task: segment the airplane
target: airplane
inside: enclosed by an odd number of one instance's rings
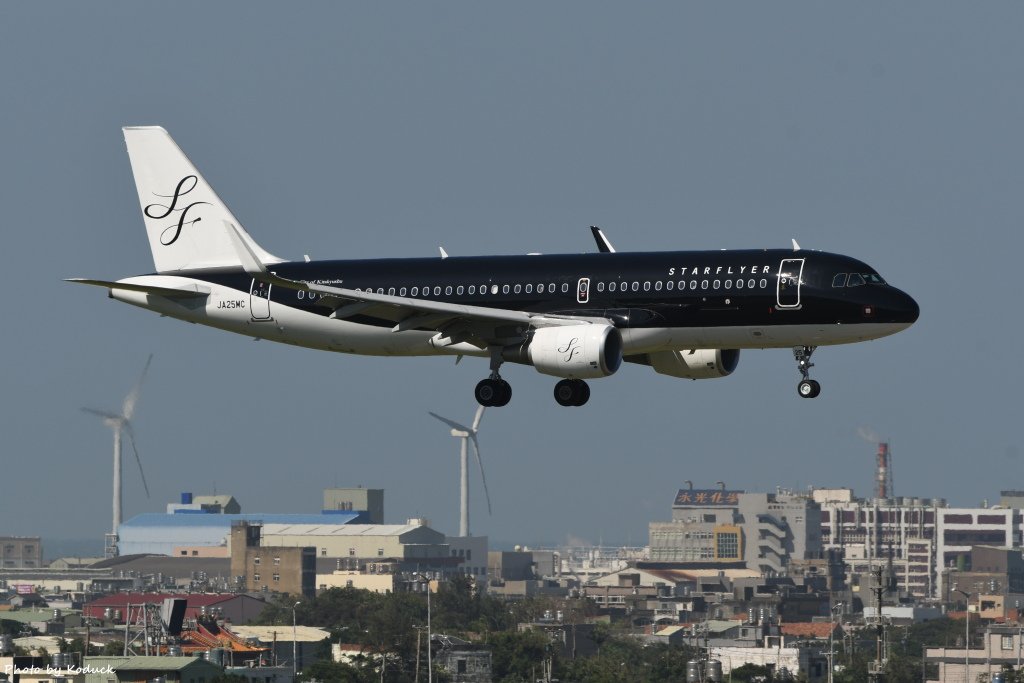
[[[561,406],[583,406],[591,396],[586,380],[613,376],[624,362],[649,367],[658,374],[691,380],[724,377],[735,372],[741,349],[790,348],[800,374],[798,396],[812,399],[820,394],[820,384],[809,377],[815,348],[878,339],[909,328],[919,317],[919,305],[862,261],[839,254],[802,250],[794,239],[791,249],[641,252],[617,252],[599,228],[591,227],[599,251],[579,254],[449,257],[442,247],[440,257],[361,260],[285,261],[259,247],[162,126],[127,127],[123,130],[156,272],[114,281],[77,278],[68,281],[107,288],[108,297],[168,316],[256,338],[341,353],[389,356],[474,356],[488,359],[490,374],[475,386],[475,400],[487,407],[505,406],[511,399],[511,387],[498,371],[507,362],[533,366],[538,372],[558,378],[553,395]]]

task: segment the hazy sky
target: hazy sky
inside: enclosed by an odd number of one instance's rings
[[[874,447],[856,435],[862,425],[893,441],[895,493],[974,505],[1024,483],[1021,433],[1021,259],[1024,252],[1024,5],[1017,3],[545,3],[0,3],[0,195],[7,289],[3,298],[0,533],[100,538],[110,523],[111,432],[79,407],[118,407],[150,353],[155,355],[135,424],[153,498],[146,500],[134,462],[126,462],[125,515],[161,510],[182,491],[233,493],[247,512],[316,512],[325,486],[358,484],[386,489],[387,521],[424,515],[441,531],[457,531],[457,444],[427,410],[468,421],[475,409],[472,386],[487,373],[483,360],[365,358],[298,349],[182,323],[106,299],[104,290],[62,283],[65,276],[116,278],[153,271],[120,127],[155,123],[166,127],[256,240],[273,253],[291,258],[434,256],[440,244],[452,255],[594,251],[587,225],[600,224],[620,251],[802,246],[860,257],[921,303],[920,322],[895,338],[817,351],[814,375],[824,388],[816,401],[796,396],[797,370],[788,350],[744,351],[736,374],[726,379],[689,383],[628,364],[613,377],[595,381],[585,409],[562,409],[552,400],[553,379],[522,366],[505,366],[515,394],[509,407],[487,411],[480,436],[495,512],[488,517],[477,485],[472,529],[499,542],[647,542],[647,521],[669,519],[671,499],[684,480],[751,491],[845,485],[870,493]]]

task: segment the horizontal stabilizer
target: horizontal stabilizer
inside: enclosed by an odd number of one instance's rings
[[[170,298],[193,298],[204,297],[210,294],[210,289],[197,285],[185,285],[180,288],[172,288],[112,281],[78,278],[67,278],[68,282],[104,287],[110,289],[117,289],[145,293]]]

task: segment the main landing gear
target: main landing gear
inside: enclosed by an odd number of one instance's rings
[[[794,357],[798,365],[798,369],[802,376],[802,380],[798,383],[798,394],[803,398],[816,398],[820,393],[820,384],[816,381],[809,378],[809,369],[815,365],[809,361],[816,347],[803,346],[801,347],[794,347],[793,351]]]
[[[563,379],[557,383],[554,389],[554,395],[556,402],[563,406],[572,406],[576,407],[583,406],[589,400],[590,394],[589,386],[583,380],[575,379]]]
[[[474,391],[475,397],[479,404],[486,407],[499,407],[507,405],[511,398],[512,391],[509,383],[500,377],[499,369],[503,361],[500,350],[492,347],[490,364],[491,372],[490,376],[477,384]],[[590,398],[590,389],[585,381],[577,379],[564,379],[555,384],[554,395],[556,402],[563,406],[583,406]]]
[[[510,384],[499,376],[499,368],[503,361],[500,348],[491,347],[491,354],[490,365],[491,373],[489,377],[481,381],[476,385],[474,395],[479,404],[486,407],[499,407],[507,405],[511,398],[512,392]]]

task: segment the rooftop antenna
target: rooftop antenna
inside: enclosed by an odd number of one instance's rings
[[[151,353],[137,382],[125,398],[120,413],[82,407],[82,411],[102,418],[104,424],[113,430],[113,478],[112,531],[107,536],[105,551],[107,557],[117,556],[117,536],[119,527],[122,521],[122,443],[123,435],[127,435],[140,471],[140,476],[148,499],[150,495],[136,445],[134,431],[131,420],[138,402],[141,388],[153,357]]]
[[[477,410],[471,427],[468,427],[432,412],[428,412],[431,416],[448,425],[452,428],[450,433],[453,437],[461,439],[460,452],[460,519],[459,536],[466,537],[470,535],[468,454],[468,443],[472,442],[473,447],[480,471],[489,513],[492,512],[490,499],[477,438],[478,430],[485,408],[481,405]]]

